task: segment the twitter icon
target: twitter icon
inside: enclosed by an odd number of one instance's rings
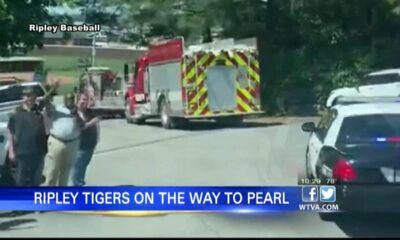
[[[336,187],[334,186],[321,186],[320,189],[320,201],[323,202],[331,203],[336,201]]]

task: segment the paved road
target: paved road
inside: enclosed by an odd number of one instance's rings
[[[108,120],[102,123],[102,140],[88,172],[87,184],[92,185],[271,185],[296,185],[298,172],[303,173],[305,145],[308,136],[300,131],[300,123],[280,124],[247,123],[244,128],[222,129],[206,123],[197,123],[188,130],[162,130],[157,123],[144,126],[127,125],[123,120]],[[394,219],[377,217],[375,219],[350,217],[337,223],[322,222],[316,214],[239,215],[227,214],[176,214],[148,217],[120,217],[66,214],[62,213],[46,213],[12,217],[6,214],[0,215],[0,236],[15,237],[29,236],[36,237],[165,237],[201,236],[206,237],[322,237],[371,236],[400,236],[400,224],[393,224]]]

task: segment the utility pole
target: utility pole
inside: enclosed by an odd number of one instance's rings
[[[92,39],[92,66],[95,66],[96,49],[96,34],[97,33],[93,34]]]

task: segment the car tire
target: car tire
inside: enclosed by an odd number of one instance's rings
[[[146,120],[145,118],[134,118],[132,119],[132,123],[133,123],[137,125],[141,125],[145,124]]]
[[[174,126],[172,116],[171,118],[170,113],[171,111],[170,106],[166,100],[164,99],[163,98],[160,105],[160,109],[161,123],[163,127],[163,128],[168,129],[172,129]]]
[[[308,154],[309,149],[307,147],[306,154],[305,169],[306,178],[308,179],[312,179],[313,178],[312,173],[310,170],[309,165],[309,160],[307,156]]]
[[[125,118],[128,124],[130,124],[134,123],[133,119],[129,111],[129,106],[127,102],[125,102]]]

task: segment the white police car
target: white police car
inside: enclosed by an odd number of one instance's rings
[[[326,103],[326,107],[331,107],[335,105],[338,98],[341,97],[378,97],[383,96],[392,97],[396,97],[400,96],[400,69],[389,69],[370,73],[361,80],[360,86],[356,87],[350,87],[337,89],[331,92]]]
[[[337,187],[337,201],[342,210],[370,212],[393,211],[400,211],[400,191],[392,190],[400,181],[400,103],[397,98],[383,98],[340,98],[338,104],[330,109],[322,118],[317,126],[311,122],[303,124],[302,130],[311,133],[306,153],[306,174],[308,178],[319,179],[324,185],[334,182]]]

